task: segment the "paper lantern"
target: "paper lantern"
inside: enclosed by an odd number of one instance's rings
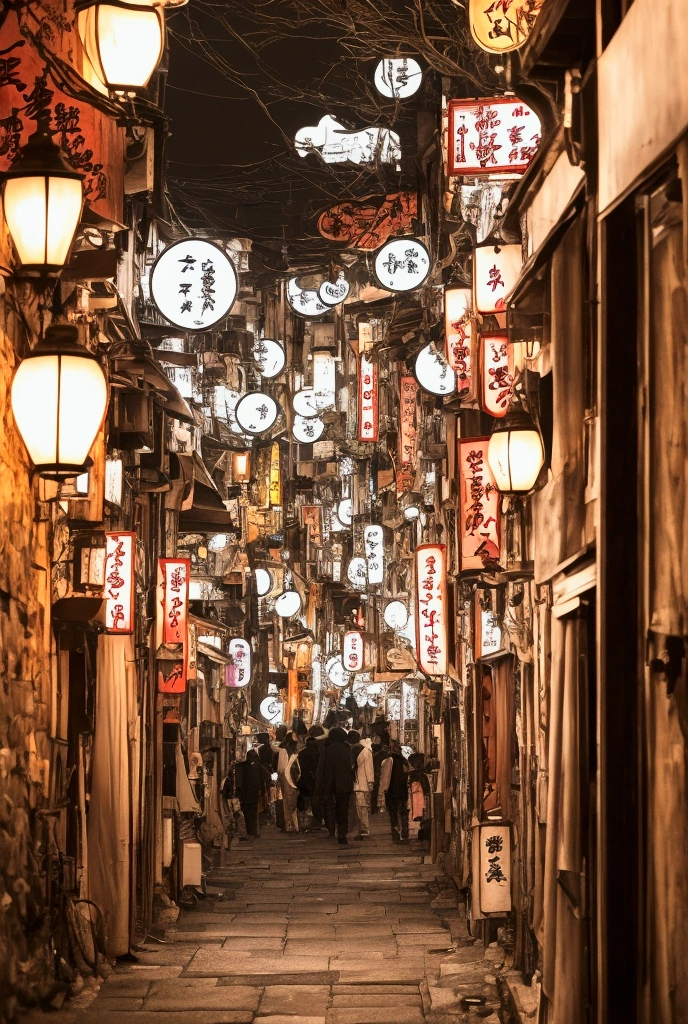
[[[481,404],[485,412],[498,419],[507,415],[513,393],[514,381],[513,347],[509,345],[506,335],[484,335],[481,339],[482,354],[481,363]]]
[[[124,2],[124,0],[99,0],[94,3],[78,4],[78,30],[86,54],[99,80],[112,91],[129,91],[146,87],[162,56],[165,37],[162,5]]]
[[[375,252],[374,267],[376,277],[381,287],[392,292],[406,292],[419,288],[425,281],[431,269],[430,255],[424,244],[414,237],[403,237],[390,240]]]
[[[533,489],[543,465],[545,454],[541,435],[532,419],[522,408],[511,408],[503,420],[495,426],[489,441],[487,456],[490,468],[500,492],[512,494],[527,494]]]
[[[472,36],[478,45],[488,53],[505,53],[519,48],[525,43],[533,28],[545,0],[511,0],[507,3],[497,3],[493,0],[469,0],[469,22]]]
[[[518,280],[522,265],[522,251],[520,245],[490,246],[478,246],[474,251],[474,285],[476,310],[482,314],[492,314],[506,312],[506,299],[513,290]]]

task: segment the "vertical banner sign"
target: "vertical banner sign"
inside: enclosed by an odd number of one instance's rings
[[[533,110],[517,98],[503,97],[481,99],[458,99],[449,101],[448,114],[448,175],[475,176],[490,174],[523,174],[536,154],[541,138],[540,120]]]
[[[106,632],[113,634],[131,634],[134,629],[135,561],[136,534],[132,532],[114,532],[106,534],[105,596],[106,602]]]
[[[488,437],[459,440],[460,513],[460,567],[462,571],[484,569],[487,564],[498,560],[500,549],[500,495],[487,461]]]
[[[513,349],[507,342],[506,335],[484,335],[481,340],[482,355],[481,364],[481,404],[484,411],[496,418],[503,418],[507,414],[513,392],[514,379],[513,372]]]
[[[415,467],[417,447],[416,406],[417,401],[418,383],[412,375],[402,375],[400,382],[400,418],[399,441],[399,459],[400,467],[397,477],[397,493],[401,494],[412,489],[415,476]]]
[[[511,911],[511,842],[510,827],[506,825],[484,825],[479,828],[480,860],[480,875],[479,904],[481,914],[498,913],[507,913]]]
[[[417,637],[417,658],[420,668],[430,676],[446,675],[447,670],[447,639],[445,597],[446,565],[446,549],[444,545],[420,545],[416,550]]]
[[[362,634],[356,630],[351,630],[344,635],[342,660],[345,670],[349,672],[357,672],[364,668],[364,647]]]
[[[367,579],[369,585],[378,585],[383,583],[384,577],[384,534],[383,527],[379,525],[367,525],[364,529],[364,543],[367,565]]]
[[[519,244],[497,246],[491,245],[477,247],[474,251],[474,277],[475,309],[482,314],[496,314],[506,312],[506,299],[516,286],[522,268],[522,250]]]
[[[470,318],[472,302],[472,294],[470,289],[458,288],[446,289],[444,295],[444,310],[446,353],[447,361],[456,374],[458,394],[466,396],[470,393],[473,380],[473,368],[472,349],[474,337],[474,326]]]
[[[269,503],[271,507],[280,507],[282,503],[281,498],[280,456],[280,449],[279,445],[276,441],[272,446],[271,451],[270,469],[269,490]]]
[[[317,546],[321,546],[322,542],[322,506],[318,505],[305,505],[301,507],[302,521],[303,526],[307,528],[311,543]]]
[[[358,388],[358,441],[363,442],[376,442],[379,438],[378,380],[377,375],[377,365],[368,359],[367,354],[363,353],[360,356]]]
[[[189,646],[188,638],[189,630],[189,593],[190,559],[186,558],[159,558],[158,645],[166,648],[169,654],[178,656],[167,659],[158,659],[158,691],[168,693],[183,693],[186,689]]]
[[[232,638],[229,644],[229,654],[233,661],[233,665],[228,665],[227,669],[233,668],[234,672],[226,672],[225,681],[227,686],[235,688],[243,688],[249,684],[251,676],[251,648],[248,642],[243,638]]]

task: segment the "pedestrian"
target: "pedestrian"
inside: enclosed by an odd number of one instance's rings
[[[352,761],[352,766],[354,774],[354,794],[356,814],[358,821],[358,834],[356,838],[361,841],[369,836],[370,824],[371,795],[374,783],[374,772],[372,748],[372,743],[370,739],[362,739],[359,732],[351,730],[347,738],[351,747]]]
[[[389,756],[389,748],[383,741],[383,739],[379,733],[373,732],[371,737],[373,758],[374,780],[373,789],[371,795],[371,813],[377,813],[379,809],[379,802],[378,797],[382,764]]]
[[[349,810],[354,784],[354,775],[351,762],[351,750],[347,740],[347,734],[343,729],[336,727],[329,732],[329,743],[324,750],[323,759],[323,789],[325,797],[330,797],[333,801],[338,843],[347,844]]]
[[[298,786],[300,793],[311,813],[311,830],[318,831],[322,826],[322,807],[316,803],[314,796],[316,783],[317,771],[323,747],[319,740],[324,737],[325,731],[320,725],[314,725],[309,728],[305,745],[298,754],[298,758],[300,769],[300,775]]]
[[[248,836],[259,837],[258,820],[258,811],[260,799],[266,783],[266,774],[256,750],[248,750],[245,761],[237,763],[236,770],[236,793],[240,803]]]
[[[279,748],[277,771],[282,795],[285,831],[293,832],[299,832],[297,805],[299,792],[298,787],[298,746],[296,734],[290,732],[284,738]]]
[[[413,823],[418,822],[417,839],[423,841],[430,838],[430,828],[431,816],[430,811],[431,789],[427,773],[425,769],[425,761],[423,753],[412,753],[408,759],[411,770],[408,777],[409,789],[410,818]]]
[[[330,734],[333,726],[324,729],[324,736],[315,741],[320,749],[313,795],[313,805],[316,811],[316,815],[320,816],[319,820],[323,820],[330,836],[335,837],[334,797],[325,791],[325,752],[331,743]]]
[[[402,754],[398,740],[390,740],[390,755],[382,762],[379,792],[379,803],[383,799],[389,814],[393,841],[407,843],[409,839],[409,808],[408,799],[409,791],[408,778],[410,767],[406,759]]]

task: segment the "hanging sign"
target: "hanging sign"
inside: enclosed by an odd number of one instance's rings
[[[500,246],[479,246],[474,251],[474,277],[475,303],[477,311],[482,314],[493,314],[506,312],[506,298],[513,290],[518,280],[522,265],[522,250],[519,244]]]
[[[337,508],[337,516],[344,527],[351,526],[353,514],[352,498],[345,498],[340,501]]]
[[[379,438],[378,370],[377,364],[368,359],[366,353],[361,353],[359,361],[358,394],[358,441],[363,442],[376,442]]]
[[[459,440],[460,509],[461,515],[460,567],[462,571],[481,570],[490,563],[498,560],[500,549],[500,495],[487,461],[488,437]]]
[[[349,581],[356,589],[365,590],[368,583],[366,559],[360,556],[355,556],[350,559],[347,568],[347,577]]]
[[[336,359],[329,350],[315,350],[313,354],[313,389],[315,400],[318,410],[327,409],[333,407],[336,401]]]
[[[322,435],[325,430],[325,424],[323,420],[318,417],[306,417],[295,415],[292,425],[292,435],[294,440],[302,444],[308,444],[316,442]]]
[[[271,429],[278,416],[278,406],[272,397],[262,392],[251,392],[244,395],[237,404],[235,411],[235,417],[240,428],[245,433],[255,435],[263,433]]]
[[[420,287],[426,279],[430,271],[430,255],[425,245],[413,237],[403,237],[390,240],[375,253],[374,264],[375,275],[382,288],[397,292],[411,291]]]
[[[379,93],[385,97],[397,100],[407,98],[415,94],[421,86],[422,80],[422,70],[418,62],[412,58],[406,57],[385,58],[378,63],[375,70],[374,79],[375,85]]]
[[[513,370],[513,348],[507,342],[506,335],[484,335],[481,339],[482,352],[481,369],[481,403],[483,410],[493,417],[502,418],[507,414],[513,392],[514,381]]]
[[[399,600],[393,600],[386,605],[384,610],[383,617],[385,624],[391,629],[398,631],[405,628],[409,619],[409,614],[408,609],[405,603]]]
[[[261,375],[266,378],[273,378],[280,375],[285,366],[286,360],[285,350],[279,342],[269,339],[256,339],[253,348],[253,357]]]
[[[158,660],[158,691],[168,693],[182,693],[186,691],[189,648],[189,604],[190,558],[159,558],[158,563],[158,586],[159,592],[157,626],[158,646],[165,646],[171,655],[176,650],[176,656]]]
[[[254,573],[256,592],[259,597],[264,597],[271,591],[274,585],[273,577],[269,570],[262,568],[256,568]]]
[[[511,834],[509,825],[496,825],[488,824],[479,827],[480,861],[479,894],[480,914],[499,913],[507,913],[511,911]]]
[[[303,505],[301,509],[302,524],[308,531],[310,541],[317,546],[322,545],[322,506],[318,505]]]
[[[527,168],[535,155],[541,139],[541,125],[537,114],[520,100],[514,97],[494,97],[482,99],[458,99],[448,101],[448,129],[449,175],[475,176],[479,175],[522,174]]]
[[[153,266],[150,279],[151,296],[157,309],[168,322],[183,330],[200,331],[209,329],[228,315],[235,301],[238,285],[237,274],[232,260],[219,246],[205,239],[189,238],[172,244],[163,251]]]
[[[447,288],[444,294],[444,320],[447,361],[455,373],[458,393],[463,396],[471,392],[473,380],[473,355],[472,351],[474,334],[473,324],[470,318],[472,303],[472,289],[460,288]]]
[[[280,450],[279,445],[276,441],[271,448],[269,487],[269,503],[270,507],[281,507],[281,485],[280,462]]]
[[[288,618],[297,614],[301,610],[302,604],[301,598],[298,592],[293,590],[289,590],[282,593],[277,599],[275,603],[275,611],[281,617]]]
[[[259,710],[262,718],[271,725],[276,727],[283,724],[284,720],[284,704],[275,695],[269,695],[261,701]]]
[[[400,138],[398,134],[385,127],[369,126],[359,131],[349,131],[329,115],[325,115],[316,126],[307,126],[296,132],[295,139],[295,148],[301,157],[305,157],[312,153],[317,153],[325,163],[351,163],[359,165],[377,163],[397,163],[401,158]]]
[[[244,638],[232,638],[229,644],[229,654],[235,664],[226,666],[227,669],[232,668],[236,671],[232,673],[226,673],[225,680],[226,685],[231,688],[243,688],[249,684],[251,677],[251,646]]]
[[[335,687],[342,688],[348,685],[349,681],[349,675],[344,666],[343,661],[341,656],[332,656],[326,663],[325,670],[329,680]]]
[[[317,222],[318,233],[330,241],[344,243],[347,248],[356,248],[373,251],[383,244],[389,237],[406,233],[413,230],[413,222],[417,215],[417,194],[409,192],[399,192],[382,197],[371,197],[364,201],[351,200],[335,204],[321,213]]]
[[[500,621],[491,609],[479,608],[480,623],[476,637],[476,648],[474,654],[476,659],[485,658],[500,652],[502,648],[502,630]]]
[[[348,295],[350,290],[350,286],[343,273],[340,273],[336,281],[333,282],[328,279],[323,280],[318,290],[318,295],[321,302],[327,306],[336,306],[345,300]]]
[[[305,388],[293,395],[292,402],[294,413],[306,418],[317,416],[319,412],[316,395],[313,388]]]
[[[400,381],[400,421],[398,438],[399,450],[399,470],[397,474],[397,495],[412,489],[415,476],[415,467],[417,452],[417,431],[416,422],[418,382],[410,375],[402,375]]]
[[[310,289],[301,289],[298,285],[296,278],[292,278],[287,282],[286,293],[288,302],[293,311],[304,317],[317,317],[321,316],[329,311],[330,307],[323,303],[320,299],[317,291]]]
[[[533,28],[545,0],[508,0],[500,3],[493,0],[469,0],[469,20],[472,37],[484,51],[495,53],[505,53],[519,48],[525,43]]]
[[[134,630],[135,562],[136,533],[130,532],[108,533],[106,535],[105,588],[104,594],[106,601],[106,632],[116,634],[131,634]]]
[[[446,549],[444,545],[420,545],[416,550],[417,635],[417,656],[419,667],[429,675],[445,675],[447,671],[447,636],[445,603]]]
[[[350,630],[344,635],[342,661],[344,668],[349,672],[357,672],[363,669],[364,665],[364,647],[362,634],[357,630]]]
[[[456,385],[456,376],[443,354],[431,343],[420,350],[416,358],[415,373],[418,382],[425,391],[437,395],[448,395],[454,392]]]
[[[364,544],[367,566],[367,579],[369,584],[374,585],[382,584],[384,577],[384,531],[382,526],[370,524],[364,528]]]

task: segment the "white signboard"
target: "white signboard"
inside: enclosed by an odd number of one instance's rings
[[[366,555],[368,584],[377,585],[382,583],[384,579],[384,533],[382,525],[367,525],[364,529],[364,545]]]
[[[478,830],[480,849],[479,905],[481,914],[498,913],[508,913],[511,909],[511,835],[509,825],[482,825]]]
[[[231,260],[220,247],[205,239],[189,238],[168,246],[157,259],[151,271],[150,284],[151,296],[159,312],[173,325],[187,331],[201,331],[209,329],[228,315],[235,301],[238,285],[236,270]]]
[[[364,647],[362,634],[357,630],[350,630],[344,636],[342,661],[347,672],[357,672],[363,669],[364,661]]]
[[[366,559],[359,556],[355,556],[349,561],[347,569],[347,577],[350,583],[358,589],[364,590],[367,586],[368,581]]]
[[[254,573],[256,590],[258,596],[266,596],[272,589],[274,585],[272,575],[269,571],[263,568],[257,568]]]
[[[293,395],[292,402],[292,406],[295,413],[304,417],[313,417],[318,415],[319,410],[315,393],[313,388],[305,388]]]
[[[264,720],[274,726],[278,726],[284,723],[284,705],[275,695],[270,695],[263,699],[260,705],[260,713]]]
[[[318,295],[321,302],[328,306],[336,306],[345,300],[349,293],[350,286],[343,273],[341,273],[335,283],[326,278],[321,284],[318,290]]]
[[[422,70],[418,62],[412,58],[406,57],[396,57],[394,58],[385,58],[379,62],[375,69],[374,82],[379,93],[387,98],[402,99],[412,96],[418,91],[422,82]]]
[[[275,611],[281,617],[287,618],[296,615],[301,609],[302,604],[300,596],[297,591],[284,591],[277,599],[275,603]]]
[[[261,376],[268,378],[277,377],[283,371],[286,361],[285,350],[279,342],[269,339],[256,339],[254,344],[253,355],[255,361],[259,368]]]
[[[522,267],[522,251],[520,243],[501,246],[490,245],[477,247],[474,251],[474,276],[475,302],[477,311],[484,314],[492,314],[506,311],[506,298],[515,287]]]
[[[292,435],[295,441],[304,444],[312,443],[318,440],[322,435],[325,429],[325,423],[318,417],[304,417],[297,414],[294,418],[292,426]]]
[[[318,317],[330,311],[330,307],[321,301],[317,291],[308,289],[302,289],[298,286],[296,278],[291,278],[287,284],[287,299],[289,304],[293,311],[305,317]]]
[[[352,503],[352,498],[345,498],[340,501],[337,508],[337,517],[344,527],[351,526],[353,514]]]
[[[135,554],[136,534],[132,532],[107,532],[106,537],[105,573],[106,631],[110,633],[131,634],[134,630]]]
[[[422,285],[430,272],[430,257],[427,248],[419,241],[412,237],[403,237],[390,240],[376,251],[374,261],[375,274],[381,286],[387,290],[401,292],[414,290]]]
[[[326,664],[326,673],[331,683],[338,688],[342,688],[348,685],[349,681],[349,675],[345,668],[341,656],[334,656],[329,658]]]
[[[251,392],[243,396],[236,406],[235,413],[236,420],[242,431],[248,434],[259,434],[270,430],[277,418],[278,412],[278,406],[272,397],[261,392]]]
[[[517,97],[490,97],[479,99],[457,99],[449,101],[448,116],[448,175],[484,175],[523,174],[536,153],[541,139],[541,123],[536,113]]]
[[[316,404],[319,410],[330,408],[334,406],[336,401],[336,359],[328,350],[324,351],[320,350],[313,353],[313,388]]]
[[[403,601],[395,600],[388,603],[385,607],[383,615],[384,622],[390,629],[397,630],[401,630],[407,625],[409,617],[408,609]]]
[[[329,115],[325,115],[316,126],[306,126],[297,132],[295,138],[295,147],[300,156],[305,157],[312,153],[317,153],[325,163],[351,163],[356,164],[395,163],[401,159],[400,137],[395,132],[383,127],[371,126],[359,131],[349,131]]]
[[[416,358],[415,373],[418,382],[425,391],[437,395],[445,395],[453,393],[456,387],[456,375],[449,365],[444,355],[431,343],[420,350]]]
[[[233,685],[236,688],[243,688],[250,682],[251,674],[251,649],[249,643],[243,638],[232,638],[229,644],[229,654],[232,658],[236,669],[235,678]]]

